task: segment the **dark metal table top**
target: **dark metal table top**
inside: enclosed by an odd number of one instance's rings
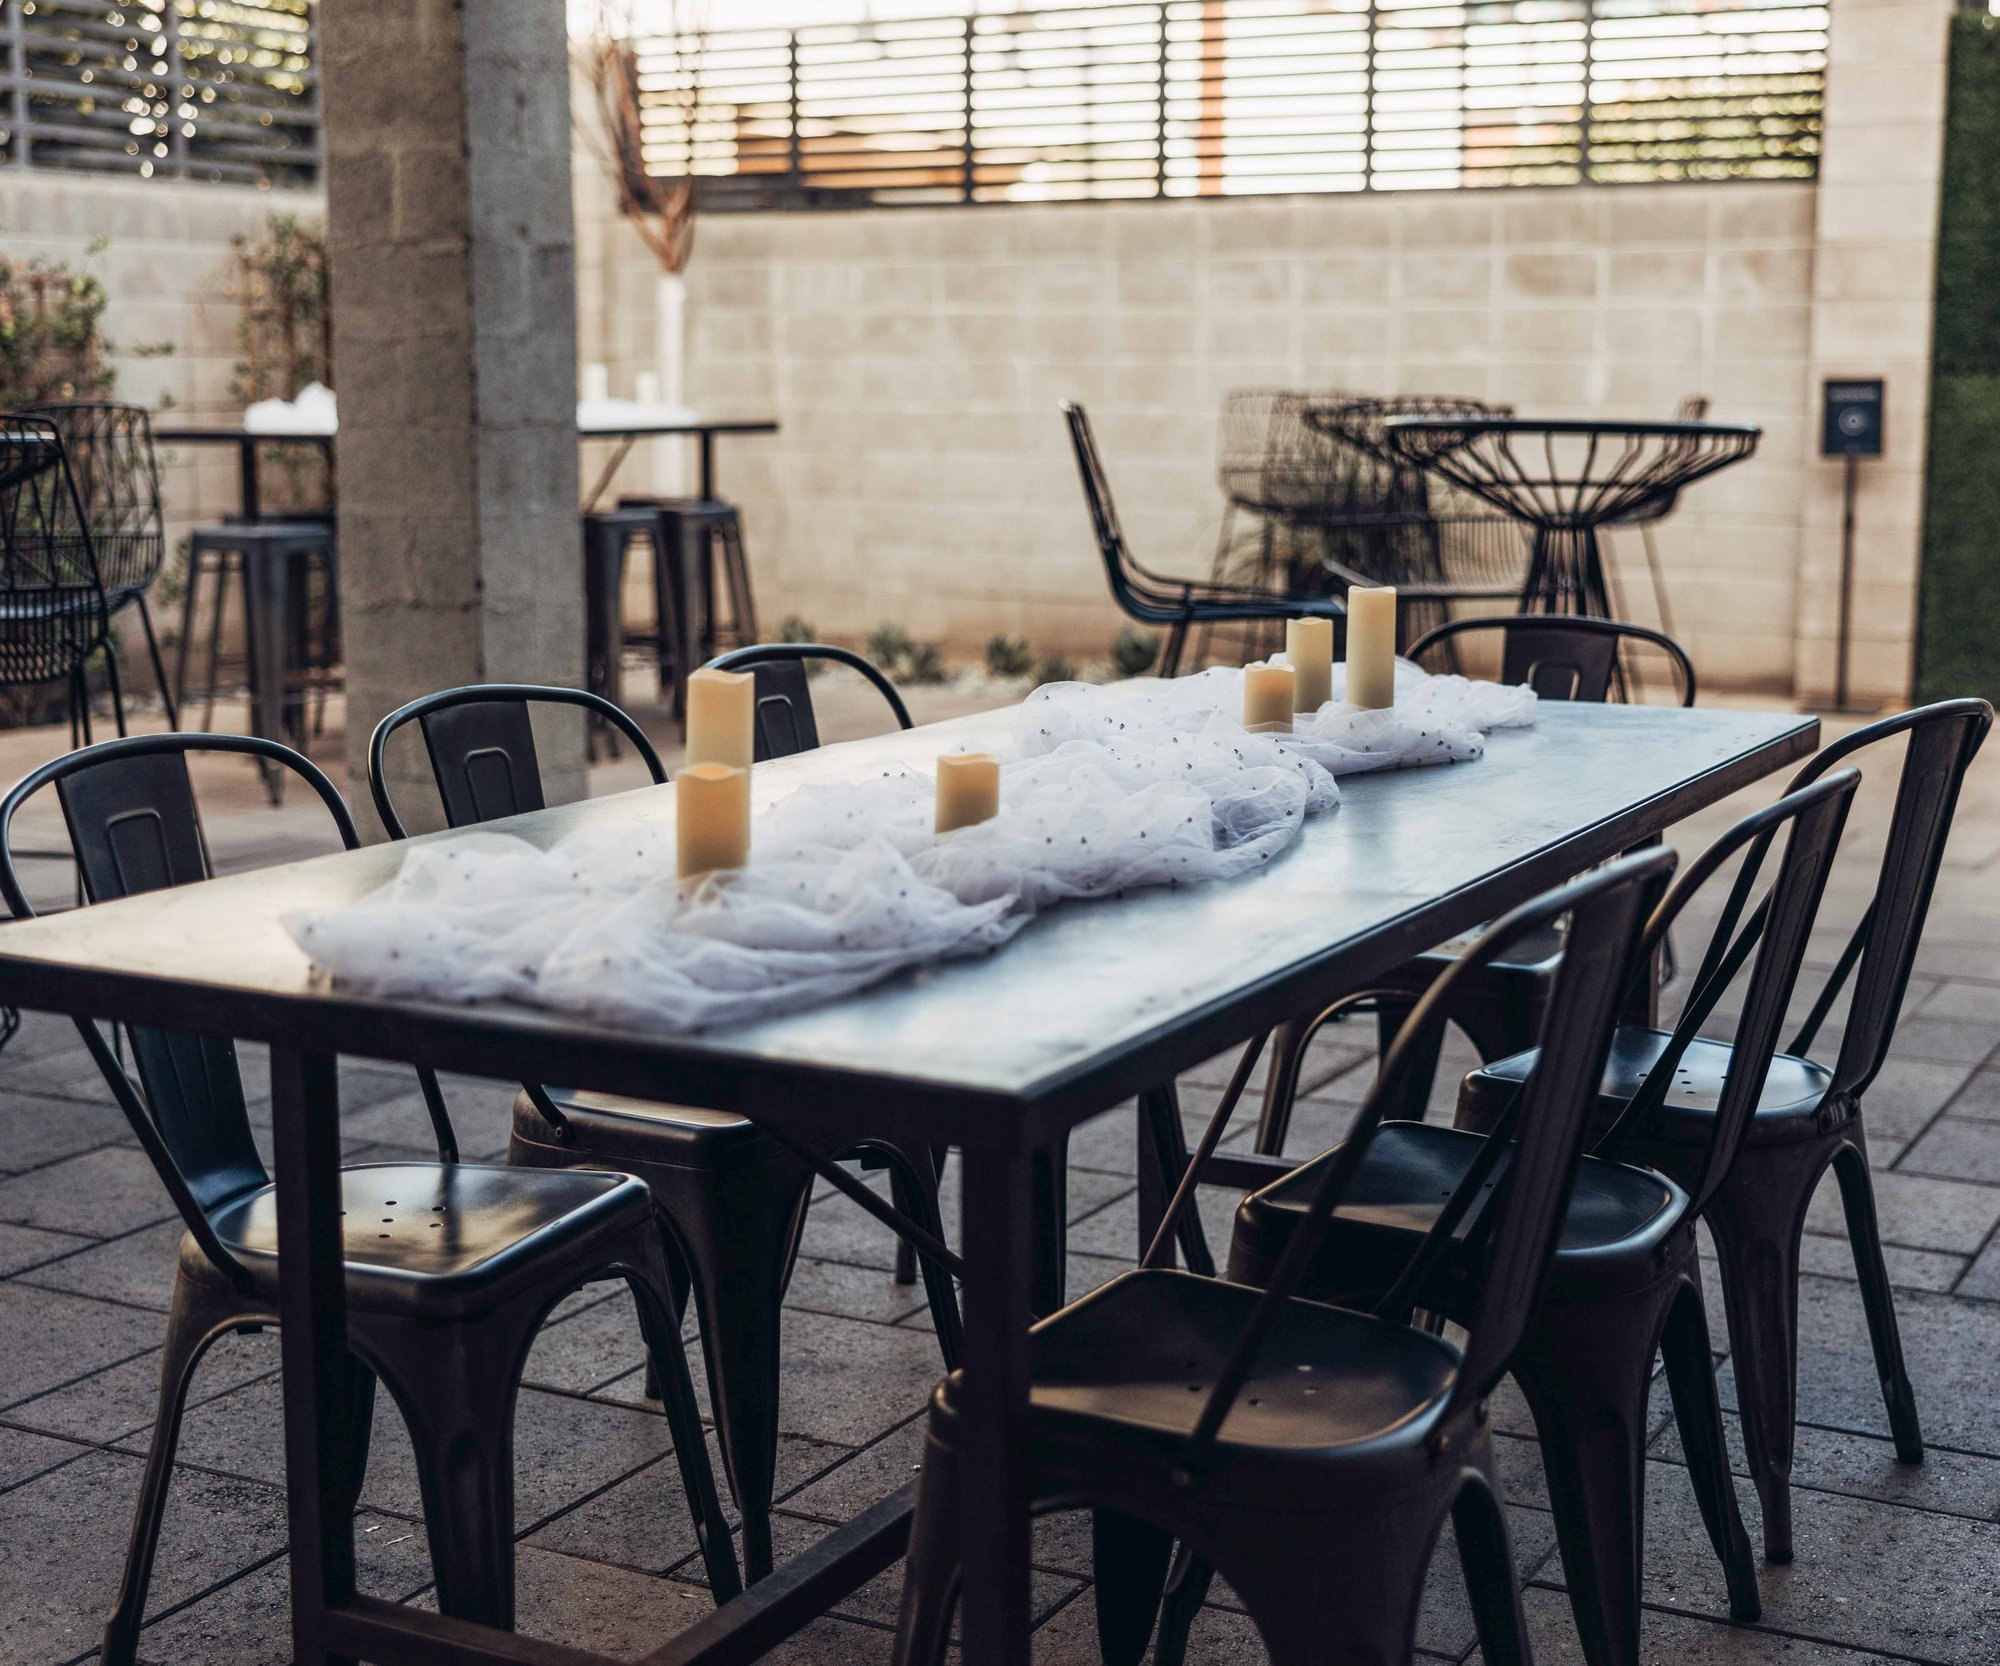
[[[1495,733],[1483,761],[1347,778],[1340,809],[1309,824],[1296,847],[1249,879],[1057,907],[991,957],[930,967],[827,1006],[786,1017],[692,1034],[647,1033],[499,1003],[450,1007],[355,995],[326,985],[283,929],[286,914],[360,899],[394,875],[403,854],[393,844],[342,853],[0,928],[0,1003],[138,1021],[356,1055],[421,1060],[486,1076],[552,1081],[770,1115],[803,1132],[861,1102],[885,1133],[1004,1149],[1088,1117],[1614,853],[1813,750],[1817,720],[1788,714],[1544,703],[1535,728]],[[925,767],[952,744],[1005,745],[1010,713],[1001,711],[759,765],[755,788],[765,804],[807,781],[853,779],[894,760]],[[647,788],[493,824],[544,846],[574,829],[671,818],[673,790]]]
[[[695,418],[680,422],[577,426],[583,438],[632,438],[694,436],[714,434],[769,434],[779,432],[778,421],[766,418]],[[337,431],[309,432],[267,431],[223,424],[154,428],[154,439],[162,443],[330,442],[337,438]]]

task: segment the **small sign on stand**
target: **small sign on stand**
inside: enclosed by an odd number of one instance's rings
[[[1883,379],[1827,379],[1823,385],[1821,455],[1843,459],[1843,501],[1834,710],[1848,711],[1848,671],[1852,618],[1853,560],[1857,466],[1859,458],[1880,456],[1883,452],[1885,387]]]

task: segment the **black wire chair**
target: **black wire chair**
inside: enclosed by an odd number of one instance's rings
[[[745,1572],[757,1580],[772,1568],[771,1513],[777,1462],[780,1318],[815,1175],[821,1175],[899,1234],[917,1242],[930,1310],[947,1369],[956,1362],[961,1328],[952,1275],[958,1261],[944,1247],[935,1168],[928,1150],[909,1152],[869,1134],[864,1124],[805,1146],[736,1114],[529,1083],[515,1103],[509,1161],[522,1168],[614,1169],[643,1178],[652,1194],[677,1314],[695,1297],[725,1470],[743,1516]],[[667,779],[658,755],[635,721],[606,699],[583,691],[531,685],[474,685],[422,697],[385,716],[370,739],[368,777],[377,812],[393,838],[405,833],[388,784],[387,745],[397,730],[414,723],[422,733],[448,824],[459,827],[543,807],[545,801],[530,715],[535,706],[568,705],[602,719],[630,740],[657,784]],[[893,1209],[832,1160],[852,1154],[874,1161],[891,1174]],[[759,676],[795,671],[803,694],[802,645],[775,649]],[[811,652],[852,663],[845,650],[812,647]],[[661,1363],[655,1350],[647,1382],[653,1390]],[[750,648],[724,658],[737,661],[765,650]],[[810,696],[799,701],[810,723]]]
[[[1453,1522],[1486,1663],[1524,1666],[1529,1657],[1485,1406],[1526,1332],[1548,1275],[1614,1017],[1619,970],[1629,962],[1648,882],[1672,869],[1665,851],[1624,859],[1521,908],[1493,927],[1420,1009],[1419,1025],[1437,1022],[1452,981],[1518,936],[1568,915],[1573,944],[1543,1036],[1542,1058],[1503,1146],[1513,1159],[1496,1181],[1472,1257],[1486,1274],[1464,1349],[1393,1320],[1296,1299],[1327,1225],[1381,1128],[1392,1095],[1378,1090],[1363,1103],[1339,1158],[1325,1164],[1291,1248],[1263,1291],[1170,1268],[1170,1246],[1255,1060],[1246,1052],[1142,1264],[1035,1327],[1029,1388],[1028,1486],[1038,1508],[1092,1508],[1100,1642],[1106,1666],[1135,1666],[1146,1650],[1175,1539],[1228,1578],[1277,1666],[1409,1661],[1427,1564],[1445,1521]],[[958,1528],[968,1503],[957,1444],[965,1380],[954,1374],[934,1393],[909,1545],[895,1658],[898,1666],[933,1666],[944,1654],[960,1564]],[[1462,1207],[1484,1194],[1487,1173],[1468,1177]]]
[[[1660,629],[1670,635],[1674,628],[1664,573],[1654,533],[1655,526],[1673,512],[1678,500],[1678,487],[1639,505],[1605,524],[1607,528],[1636,527],[1640,533]],[[1705,395],[1690,395],[1678,402],[1673,421],[1687,423],[1701,422],[1707,418],[1711,402]]]
[[[91,536],[111,618],[130,606],[138,612],[169,727],[178,727],[177,711],[146,597],[164,562],[165,546],[159,477],[149,415],[144,408],[122,402],[39,402],[25,409],[54,422],[62,435]],[[115,654],[115,642],[107,638],[107,650]]]
[[[1392,451],[1387,438],[1389,422],[1406,417],[1472,419],[1509,417],[1512,407],[1447,396],[1408,396],[1315,400],[1304,413],[1304,420],[1336,454],[1319,515],[1322,564],[1341,594],[1351,585],[1396,584],[1405,631],[1449,618],[1451,603],[1515,598],[1527,573],[1529,544],[1519,523],[1444,479],[1435,478]]]
[[[1789,1479],[1794,1445],[1800,1240],[1808,1205],[1829,1167],[1837,1179],[1880,1382],[1899,1459],[1921,1463],[1924,1449],[1915,1398],[1902,1350],[1877,1215],[1863,1121],[1865,1097],[1888,1055],[1964,776],[1992,724],[1992,707],[1981,699],[1957,699],[1906,712],[1864,727],[1823,749],[1793,780],[1794,793],[1874,746],[1908,737],[1876,892],[1797,1034],[1772,1064],[1734,1170],[1706,1212],[1719,1259],[1749,1469],[1762,1503],[1766,1556],[1782,1564],[1793,1555]],[[1744,1075],[1737,1044],[1698,1040],[1672,1059],[1659,1032],[1636,1026],[1619,1032],[1602,1095],[1608,1107],[1634,1101],[1654,1070],[1672,1068],[1675,1086],[1650,1119],[1634,1118],[1633,1152],[1686,1183],[1733,1082]],[[1839,1052],[1830,1068],[1812,1058],[1814,1040],[1852,981]],[[1461,1108],[1478,1115],[1484,1074],[1468,1077]],[[1488,1068],[1495,1078],[1510,1072],[1512,1060]]]
[[[59,429],[48,417],[0,412],[0,686],[21,687],[60,682],[66,685],[72,745],[88,745],[92,738],[87,662],[108,640],[108,607],[84,510],[72,476]],[[106,657],[117,727],[122,735],[124,720],[115,659]]]
[[[1165,628],[1168,633],[1158,673],[1166,678],[1177,675],[1190,628],[1221,623],[1274,622],[1307,615],[1345,619],[1345,610],[1339,599],[1208,580],[1170,578],[1147,570],[1129,553],[1086,412],[1081,405],[1066,400],[1062,406],[1094,531],[1115,601],[1128,616],[1143,624]]]
[[[344,1400],[325,1426],[341,1444],[333,1508],[352,1510],[363,1487],[378,1376],[409,1424],[442,1612],[507,1628],[514,1618],[513,1432],[517,1391],[530,1344],[551,1308],[582,1283],[618,1278],[632,1286],[643,1332],[667,1380],[666,1416],[712,1591],[720,1601],[740,1588],[645,1187],[625,1174],[544,1174],[460,1162],[447,1108],[430,1071],[418,1071],[439,1159],[343,1167],[345,1287],[352,1355]],[[134,1026],[128,1030],[136,1083],[97,1024],[78,1019],[78,1030],[185,1224],[162,1359],[158,1412],[117,1601],[105,1629],[102,1659],[111,1666],[133,1662],[188,1388],[206,1349],[224,1333],[277,1323],[280,1262],[274,1192],[253,1136],[232,1040]],[[30,773],[0,800],[0,888],[17,919],[33,916],[10,846],[14,815],[43,787],[55,786],[90,903],[209,878],[210,866],[186,759],[191,752],[241,753],[291,771],[321,799],[346,849],[360,840],[334,785],[303,756],[259,736],[171,734],[117,739],[72,752]]]
[[[1670,1034],[1619,1027],[1607,1071],[1617,1079],[1635,1051],[1645,1051],[1644,1088],[1601,1120],[1555,1259],[1553,1279],[1513,1368],[1535,1417],[1573,1611],[1589,1666],[1637,1666],[1649,1391],[1654,1359],[1664,1349],[1672,1400],[1698,1503],[1725,1577],[1733,1619],[1754,1620],[1760,1611],[1755,1569],[1730,1477],[1703,1303],[1695,1227],[1730,1176],[1752,1122],[1859,775],[1847,769],[1743,819],[1690,864],[1652,914],[1625,982],[1629,996],[1651,979],[1653,954],[1686,906],[1733,861],[1739,864],[1700,971]],[[1377,1140],[1354,1181],[1352,1208],[1337,1215],[1305,1287],[1314,1298],[1347,1304],[1383,1293],[1390,1317],[1406,1304],[1462,1319],[1480,1288],[1448,1249],[1426,1264],[1412,1258],[1434,1238],[1438,1200],[1490,1154],[1481,1133],[1509,1128],[1515,1098],[1535,1058],[1531,1050],[1468,1079],[1459,1128],[1395,1122]],[[1686,1097],[1679,1064],[1745,967],[1750,965],[1731,1054],[1737,1067],[1694,1146],[1666,1173],[1630,1166],[1634,1146],[1667,1100]],[[1324,1156],[1247,1200],[1238,1213],[1228,1276],[1256,1285],[1269,1277],[1296,1227]],[[1783,835],[1784,853],[1754,908],[1772,844]],[[1659,1045],[1640,1050],[1634,1038],[1658,1034]]]

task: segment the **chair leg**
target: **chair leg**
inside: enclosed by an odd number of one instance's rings
[[[1281,1155],[1290,1124],[1305,1052],[1306,1020],[1293,1018],[1282,1023],[1272,1033],[1271,1051],[1254,1150],[1261,1155]]]
[[[740,1593],[742,1585],[715,1482],[685,1352],[673,1310],[673,1293],[669,1286],[665,1252],[658,1233],[649,1227],[634,1248],[633,1258],[640,1270],[627,1274],[673,1440],[677,1464],[712,1595],[719,1604]]]
[[[1232,1516],[1211,1525],[1217,1570],[1237,1592],[1264,1642],[1272,1666],[1409,1666],[1414,1648],[1416,1620],[1436,1527],[1413,1510],[1361,1511],[1292,1520],[1278,1533],[1262,1517]]]
[[[177,698],[171,691],[161,650],[145,594],[142,592],[135,598],[158,688],[165,711],[169,729],[179,729]]]
[[[956,1456],[933,1432],[927,1435],[921,1471],[916,1486],[892,1666],[941,1666],[946,1654],[952,1613],[956,1604],[959,1564],[959,1482]]]
[[[1761,1616],[1761,1603],[1754,1558],[1737,1502],[1714,1373],[1713,1358],[1699,1281],[1698,1263],[1690,1259],[1689,1278],[1670,1307],[1662,1344],[1679,1435],[1695,1493],[1712,1544],[1725,1575],[1732,1620],[1749,1624]]]
[[[1473,1612],[1483,1666],[1530,1666],[1531,1658],[1509,1533],[1498,1497],[1485,1483],[1467,1482],[1453,1505],[1453,1520],[1463,1576]]]
[[[1183,1545],[1176,1553],[1161,1602],[1158,1635],[1153,1666],[1183,1666],[1192,1628],[1213,1584],[1215,1573],[1213,1565]]]
[[[1441,1027],[1434,1027],[1427,1038],[1418,1036],[1419,1045],[1411,1049],[1405,1088],[1398,1103],[1391,1107],[1388,1114],[1392,1120],[1424,1121],[1436,1077],[1443,1039]],[[1375,1000],[1379,1059],[1385,1059],[1415,1004],[1379,995]]]
[[[1189,1157],[1175,1083],[1170,1081],[1139,1096],[1138,1161],[1140,1242],[1137,1251],[1143,1255],[1163,1218]],[[1177,1237],[1184,1267],[1198,1276],[1215,1277],[1215,1263],[1197,1210],[1190,1207],[1179,1222]]]
[[[1102,1507],[1092,1512],[1094,1596],[1102,1666],[1139,1666],[1153,1631],[1174,1547],[1172,1535],[1157,1526]]]
[[[187,1391],[195,1369],[211,1341],[220,1333],[234,1304],[186,1278],[177,1277],[162,1354],[156,1421],[134,1516],[119,1591],[102,1636],[102,1660],[109,1666],[133,1666],[160,1528],[167,1499]]]
[[[1170,631],[1162,654],[1159,676],[1164,679],[1177,677],[1188,631],[1188,620],[1183,617],[1176,621]]]
[[[513,1426],[522,1366],[535,1326],[521,1324],[518,1310],[509,1308],[445,1331],[395,1322],[372,1323],[367,1341],[382,1377],[409,1426],[442,1614],[505,1629],[513,1628],[515,1603]]]
[[[128,733],[122,695],[122,683],[117,652],[113,640],[107,635],[104,647],[107,681],[113,709],[114,722],[117,735],[121,737]]]
[[[1824,1161],[1820,1148],[1762,1150],[1747,1145],[1739,1154],[1732,1173],[1705,1213],[1719,1257],[1739,1409],[1750,1472],[1761,1502],[1765,1560],[1788,1564],[1793,1556],[1789,1479],[1793,1457],[1797,1358],[1798,1257],[1805,1210]]]
[[[1543,1305],[1513,1366],[1537,1427],[1573,1614],[1588,1666],[1636,1666],[1638,1654],[1647,1405],[1652,1363],[1661,1326],[1660,1303],[1640,1294],[1602,1303]]]
[[[1888,1274],[1883,1254],[1866,1151],[1857,1131],[1854,1143],[1841,1145],[1832,1162],[1841,1191],[1850,1241],[1870,1333],[1871,1342],[1898,1458],[1908,1464],[1921,1464],[1925,1454],[1914,1392],[1904,1360]]]
[[[887,1146],[880,1148],[888,1158],[893,1200],[898,1208],[927,1231],[940,1238],[944,1235],[936,1171],[927,1148],[914,1155]],[[955,1283],[949,1269],[919,1256],[920,1269],[945,1371],[956,1370],[961,1353],[962,1327]]]
[[[1067,1218],[1067,1136],[1055,1149],[1034,1158],[1032,1178],[1034,1283],[1034,1311],[1041,1316],[1051,1315],[1066,1303]]]
[[[198,549],[190,549],[182,606],[182,616],[180,636],[176,648],[176,665],[172,706],[177,715],[184,708],[188,665],[194,626],[198,614],[197,592],[204,561],[204,552]]]

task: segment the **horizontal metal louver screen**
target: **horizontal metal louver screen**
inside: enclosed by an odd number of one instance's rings
[[[0,133],[0,154],[9,163],[158,177],[255,184],[310,184],[319,177],[320,129],[312,0],[0,0]]]

